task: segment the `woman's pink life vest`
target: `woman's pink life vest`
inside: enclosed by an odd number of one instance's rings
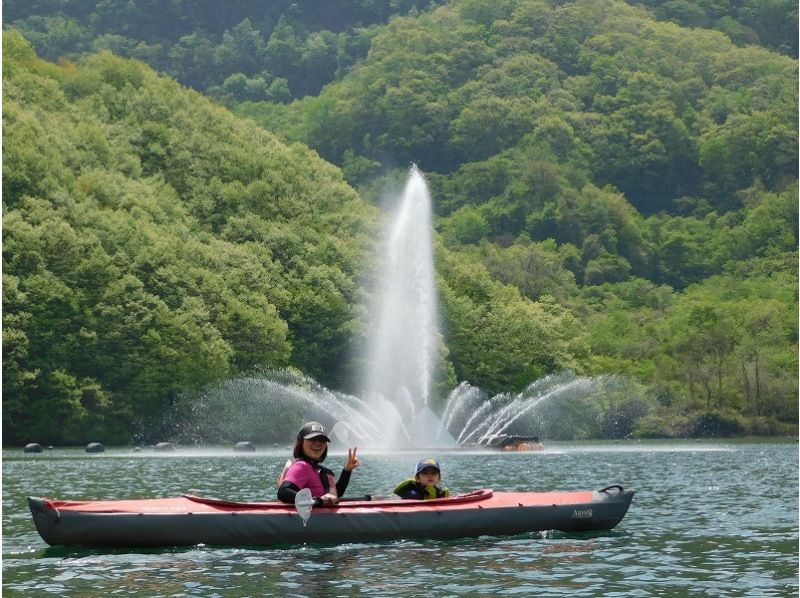
[[[318,464],[315,469],[319,477],[320,485],[322,489],[322,493],[318,493],[320,488],[315,485],[312,480],[304,480],[306,483],[298,484],[301,489],[308,487],[312,490],[312,494],[315,498],[326,493],[338,496],[335,477],[332,471]],[[283,468],[276,481],[277,487],[281,486],[285,479],[286,475],[293,466],[298,463],[307,463],[311,468],[315,467],[310,462],[299,459],[295,460],[287,459]]]

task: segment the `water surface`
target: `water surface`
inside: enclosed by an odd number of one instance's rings
[[[107,550],[48,547],[36,533],[24,498],[29,495],[76,499],[105,499],[164,496],[190,493],[234,500],[274,499],[274,481],[289,452],[287,448],[237,454],[226,448],[178,451],[168,454],[114,448],[99,456],[68,448],[28,455],[20,449],[3,451],[3,596],[128,596],[155,597],[198,596],[388,596],[417,594],[435,596],[798,596],[798,448],[796,443],[623,442],[615,443],[550,444],[544,453],[449,451],[437,455],[443,462],[445,483],[455,492],[490,486],[498,491],[598,489],[614,482],[638,490],[628,515],[614,531],[590,534],[538,533],[507,538],[491,537],[453,541],[412,541],[275,548],[192,547],[139,550]],[[348,494],[389,494],[396,483],[407,476],[423,454],[407,451],[397,453],[361,451],[363,464],[354,474]],[[326,463],[337,471],[345,459],[341,453],[332,453]]]

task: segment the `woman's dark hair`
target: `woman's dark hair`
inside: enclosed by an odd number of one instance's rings
[[[299,437],[296,441],[293,451],[293,455],[295,459],[306,458],[310,458],[304,453],[303,449],[303,445],[304,439]],[[326,447],[321,456],[318,462],[322,462],[326,459],[328,452],[328,447],[326,442]]]

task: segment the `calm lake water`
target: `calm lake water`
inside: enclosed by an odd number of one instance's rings
[[[798,447],[796,443],[625,442],[619,443],[550,444],[542,453],[440,452],[446,485],[456,492],[487,486],[499,491],[598,489],[615,482],[638,491],[630,510],[616,530],[586,535],[553,533],[443,541],[403,541],[332,546],[300,546],[278,549],[197,547],[138,550],[103,550],[48,547],[36,533],[24,498],[29,495],[76,499],[155,497],[189,493],[235,500],[274,499],[274,480],[289,452],[285,447],[243,454],[226,449],[180,450],[169,455],[115,448],[97,456],[69,448],[28,456],[20,449],[3,451],[2,578],[3,596],[106,596],[177,597],[422,595],[426,596],[798,596]],[[422,453],[386,453],[365,451],[347,494],[388,494],[396,483],[407,476]],[[341,453],[331,453],[326,464],[338,471],[345,460]]]

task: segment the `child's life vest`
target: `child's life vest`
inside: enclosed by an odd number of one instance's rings
[[[449,488],[441,488],[438,486],[426,486],[413,478],[409,478],[397,485],[393,492],[397,495],[404,499],[410,499],[425,500],[449,497],[450,493]]]

